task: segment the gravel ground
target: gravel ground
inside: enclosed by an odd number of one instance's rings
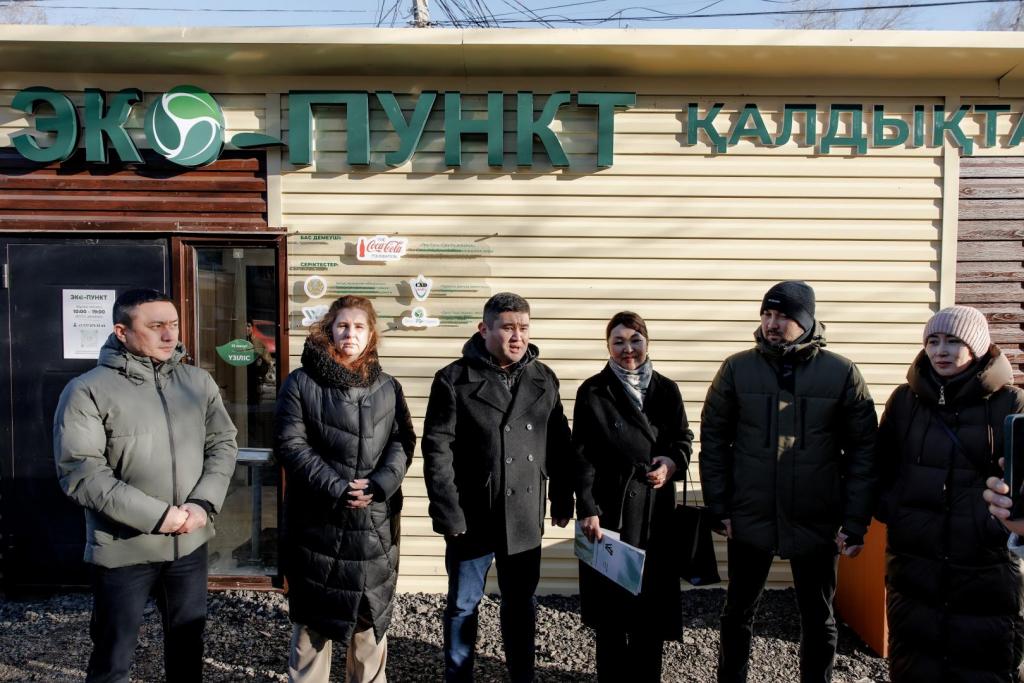
[[[79,593],[36,599],[0,600],[0,681],[42,681],[57,683],[82,680],[90,646],[88,631],[90,596]],[[290,631],[286,600],[278,593],[233,591],[210,594],[205,676],[211,682],[284,681]],[[398,597],[389,639],[388,678],[393,683],[439,682],[442,666],[440,613],[445,599],[441,595],[411,594]],[[578,597],[541,596],[537,633],[539,679],[546,682],[595,681],[593,662],[593,633],[580,623]],[[724,597],[722,588],[684,592],[682,606],[686,627],[683,642],[666,643],[662,681],[702,683],[713,681],[718,638],[717,624]],[[798,621],[793,590],[766,591],[755,627],[755,644],[750,677],[751,683],[772,683],[798,680]],[[842,626],[834,681],[866,683],[887,681],[887,663],[873,654],[846,626]],[[481,608],[481,623],[476,670],[478,682],[504,681],[504,669],[498,623],[498,603],[493,596],[484,599]],[[132,681],[162,681],[162,637],[158,614],[151,605],[141,634]],[[343,663],[335,657],[333,680],[342,680]]]

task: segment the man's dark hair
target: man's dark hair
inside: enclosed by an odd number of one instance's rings
[[[530,315],[530,306],[526,299],[516,294],[509,292],[501,292],[494,295],[485,303],[483,311],[483,322],[489,329],[501,313],[508,312],[525,313]]]
[[[115,301],[112,314],[113,323],[131,326],[133,310],[139,305],[152,302],[168,302],[173,303],[172,299],[165,294],[155,289],[141,288],[128,290],[119,295]]]

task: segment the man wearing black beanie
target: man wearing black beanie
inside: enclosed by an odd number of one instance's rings
[[[815,295],[813,289],[804,281],[783,281],[770,288],[763,298],[760,312],[762,317],[767,310],[775,310],[796,322],[805,333],[814,329],[815,304]]]
[[[722,617],[718,675],[719,682],[740,683],[746,680],[757,604],[775,555],[790,560],[801,618],[800,683],[830,682],[838,635],[833,610],[839,552],[854,557],[860,552],[871,515],[875,484],[873,457],[877,421],[873,402],[857,367],[846,358],[825,350],[824,326],[815,319],[815,291],[803,281],[784,281],[773,286],[763,297],[755,347],[727,358],[714,378],[704,404],[701,429],[700,471],[705,504],[718,516],[728,540],[729,586]]]

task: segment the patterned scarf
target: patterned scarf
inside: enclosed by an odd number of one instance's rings
[[[620,381],[625,389],[627,394],[639,410],[642,410],[647,391],[653,375],[653,367],[650,358],[635,370],[626,370],[609,358],[608,364]]]

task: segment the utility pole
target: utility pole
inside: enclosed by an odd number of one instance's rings
[[[430,23],[429,10],[427,4],[427,0],[413,0],[413,5],[412,9],[414,22],[414,27],[421,28],[429,27]]]

